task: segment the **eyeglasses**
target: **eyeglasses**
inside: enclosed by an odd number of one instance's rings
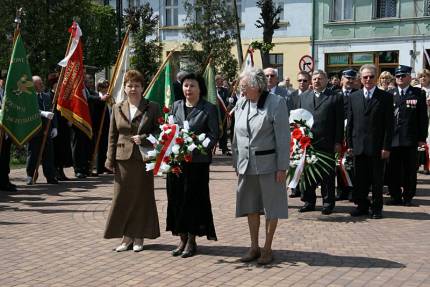
[[[402,74],[398,75],[395,75],[396,78],[404,78],[408,75],[406,74]]]
[[[305,79],[299,79],[296,81],[306,83],[309,81]]]
[[[374,79],[376,77],[374,75],[371,75],[367,76],[362,76],[362,78],[366,80],[370,79]]]
[[[272,74],[266,74],[265,76],[268,78],[272,77],[276,77],[276,75]]]

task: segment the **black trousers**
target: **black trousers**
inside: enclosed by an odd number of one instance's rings
[[[228,137],[227,122],[227,120],[224,115],[223,117],[222,115],[223,125],[223,132],[220,138],[219,139],[219,147],[222,151],[223,153],[228,151],[227,141]]]
[[[100,140],[97,152],[96,165],[96,169],[99,174],[104,172],[107,171],[105,167],[106,158],[108,142],[110,119],[109,111],[106,106],[106,112],[103,125],[101,132]],[[93,141],[94,149],[96,144],[98,134],[94,134],[93,139]],[[97,127],[97,129],[96,133],[98,133],[99,127]]]
[[[27,176],[33,177],[39,155],[40,150],[43,138],[41,135],[37,135],[30,140],[27,147],[27,159],[26,170]],[[53,144],[52,139],[48,137],[43,152],[41,164],[42,164],[44,176],[48,179],[54,179],[56,174],[54,161],[54,157]]]
[[[89,176],[90,170],[90,164],[93,147],[92,142],[85,133],[83,133],[78,127],[72,126],[72,152],[73,164],[75,173],[81,173]]]
[[[395,200],[401,200],[402,198],[407,201],[411,200],[415,195],[416,191],[417,177],[416,171],[417,155],[417,147],[393,147],[390,154],[390,170],[388,184],[389,190],[391,197]],[[403,187],[403,191],[402,193],[401,187]]]
[[[318,185],[321,184],[321,192],[323,203],[323,207],[330,208],[335,208],[335,163],[333,160],[333,165],[329,175],[323,177],[321,181],[314,184],[302,190],[301,195],[301,200],[307,205],[316,205],[316,195],[315,191]],[[335,154],[332,154],[333,159]]]
[[[353,199],[358,209],[366,211],[371,207],[373,211],[381,211],[383,207],[383,185],[384,163],[380,156],[373,156],[359,155],[354,157],[355,172],[355,176],[353,194]],[[372,202],[369,201],[368,196],[371,189],[372,195]]]
[[[6,139],[4,134],[1,150],[0,153],[0,187],[6,187],[9,185],[10,161],[10,156],[11,142],[10,138]]]

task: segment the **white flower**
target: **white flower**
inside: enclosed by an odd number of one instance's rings
[[[188,132],[189,128],[189,122],[187,121],[183,121],[183,129],[187,130]]]
[[[173,144],[172,151],[174,154],[178,154],[180,149],[180,146],[176,144],[174,146]]]
[[[148,157],[155,157],[157,155],[157,151],[156,150],[152,150],[147,152]]]
[[[193,143],[187,147],[188,151],[192,152],[197,146]]]
[[[203,142],[202,143],[203,147],[207,148],[207,147],[209,144],[211,140],[209,138],[205,138]]]
[[[168,118],[168,123],[170,124],[174,124],[174,119],[173,115],[169,115]]]
[[[147,140],[151,142],[153,144],[154,144],[158,141],[157,140],[151,133],[147,138]]]
[[[155,165],[155,163],[146,163],[146,171],[149,171],[154,169]]]
[[[170,134],[172,130],[171,129],[167,129],[164,133],[166,134]]]
[[[289,122],[292,123],[293,123],[297,120],[298,121],[305,121],[307,126],[310,128],[311,128],[314,122],[312,114],[308,111],[304,109],[295,109],[290,112]]]
[[[204,139],[205,141],[206,136],[205,133],[200,134],[198,137],[198,139],[201,143]]]
[[[194,140],[190,137],[186,137],[186,141],[189,143],[192,143],[193,141]]]
[[[161,162],[160,169],[160,170],[164,172],[168,172],[170,169],[170,165],[167,164],[163,162],[162,164]]]

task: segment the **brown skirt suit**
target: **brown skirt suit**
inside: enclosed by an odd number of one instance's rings
[[[104,238],[119,238],[125,235],[134,238],[146,238],[153,239],[160,236],[158,217],[154,193],[154,178],[152,172],[147,172],[138,146],[131,141],[131,136],[139,134],[142,140],[142,145],[150,147],[152,145],[146,139],[146,135],[158,133],[158,124],[157,120],[161,115],[159,105],[142,98],[135,116],[130,120],[129,103],[125,100],[113,106],[110,125],[107,158],[106,165],[114,166],[115,170],[114,183],[114,193],[112,203],[105,230]]]

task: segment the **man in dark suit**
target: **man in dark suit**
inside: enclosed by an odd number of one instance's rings
[[[215,77],[215,81],[218,97],[219,95],[218,101],[219,101],[221,120],[223,124],[223,128],[221,137],[219,139],[219,147],[222,151],[222,154],[225,155],[231,156],[231,153],[229,149],[228,150],[227,141],[228,137],[227,132],[227,121],[228,111],[227,107],[229,106],[229,94],[228,89],[226,89],[223,85],[223,77],[220,75],[216,75]],[[222,99],[222,103],[220,102]]]
[[[39,76],[33,76],[33,82],[38,100],[39,108],[42,121],[42,128],[29,142],[27,148],[27,154],[26,171],[27,175],[26,184],[29,185],[33,184],[33,177],[36,167],[42,142],[44,136],[44,132],[49,120],[51,120],[51,126],[48,132],[48,135],[43,152],[42,159],[43,174],[46,178],[48,184],[58,184],[56,177],[56,173],[54,161],[54,156],[53,143],[52,139],[56,137],[58,133],[56,120],[52,111],[51,113],[52,99],[49,93],[43,92],[44,88],[42,80]]]
[[[299,108],[302,108],[312,113],[314,121],[312,128],[313,138],[313,145],[315,149],[326,152],[333,157],[333,165],[329,175],[324,177],[320,183],[315,183],[305,189],[302,193],[302,200],[306,204],[298,211],[303,212],[315,210],[316,196],[315,191],[318,184],[321,184],[321,192],[323,200],[323,205],[322,214],[326,215],[331,214],[335,204],[335,169],[334,160],[335,152],[340,152],[344,136],[344,122],[343,97],[339,95],[334,94],[331,90],[327,89],[328,78],[325,72],[321,70],[317,70],[312,75],[312,82],[313,90],[306,92],[300,97]]]
[[[174,101],[181,100],[185,99],[183,92],[181,83],[182,79],[187,73],[185,71],[181,71],[177,73],[176,77],[176,81],[172,84],[173,86]]]
[[[391,95],[376,87],[376,75],[377,71],[375,65],[367,64],[360,67],[360,75],[363,88],[351,94],[349,108],[348,117],[347,136],[348,146],[354,155],[355,171],[355,176],[353,194],[354,203],[358,206],[351,212],[351,216],[360,216],[369,214],[369,208],[371,208],[371,218],[376,219],[382,218],[383,198],[383,178],[384,162],[390,155],[392,132],[393,102]],[[372,202],[369,201],[368,196],[371,187],[372,193]]]
[[[286,99],[287,101],[287,106],[289,111],[293,110],[298,108],[300,98],[302,94],[308,91],[311,82],[311,78],[310,74],[304,71],[300,71],[297,75],[298,89],[289,94],[288,95]],[[300,190],[299,185],[295,188],[291,188],[291,193],[289,196],[290,198],[301,197],[301,192]]]
[[[407,206],[411,206],[411,201],[416,192],[417,148],[425,146],[428,132],[428,119],[425,92],[419,88],[410,86],[411,78],[411,67],[401,65],[395,69],[395,73],[397,88],[390,91],[393,95],[394,103],[394,129],[392,143],[392,150],[389,165],[390,164],[388,185],[391,199],[387,204],[403,204]],[[403,192],[400,190],[403,186]]]
[[[349,109],[349,103],[350,95],[354,92],[358,90],[354,88],[355,84],[355,80],[357,79],[357,72],[352,69],[348,69],[342,72],[341,85],[341,89],[334,91],[343,97],[344,103],[344,119],[347,120]],[[337,182],[337,189],[336,200],[348,200],[350,195],[352,194],[352,187],[347,185],[346,183],[342,181],[342,176],[339,168],[336,170]],[[345,143],[343,151],[345,150],[346,145]],[[350,172],[352,176],[353,171],[350,171]],[[342,156],[346,156],[345,154]]]

